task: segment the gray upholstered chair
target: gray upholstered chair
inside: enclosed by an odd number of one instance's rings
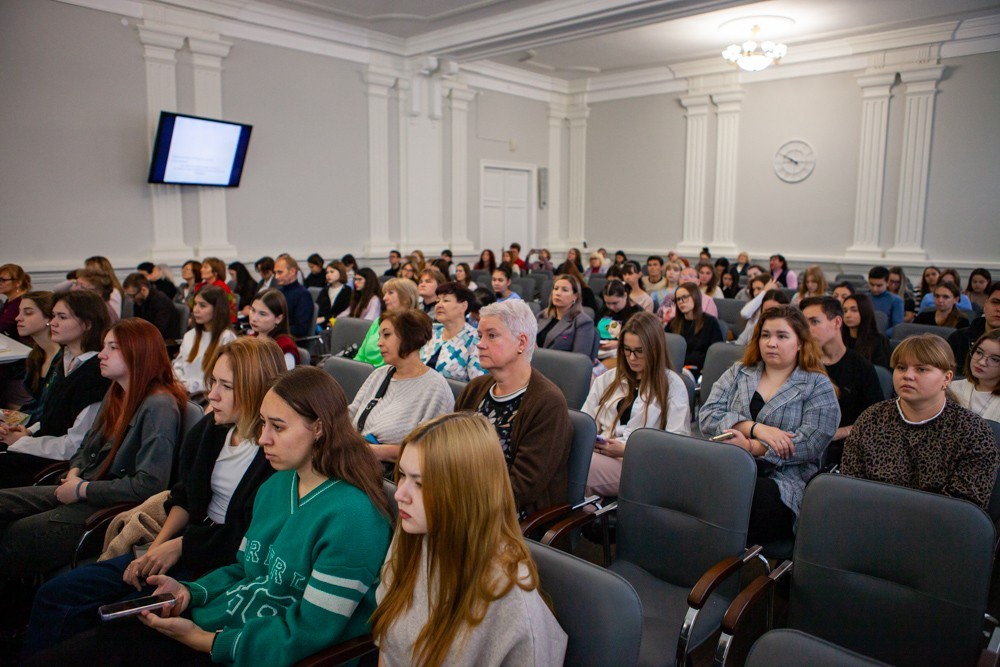
[[[705,364],[702,373],[699,398],[699,405],[703,405],[710,395],[713,385],[726,370],[741,359],[745,350],[742,346],[723,343],[716,343],[710,346],[706,354]]]
[[[639,665],[664,665],[685,664],[693,650],[713,635],[738,586],[738,577],[731,576],[759,553],[759,547],[745,549],[748,522],[757,469],[752,457],[740,447],[706,441],[653,429],[640,429],[633,432],[627,443],[617,504],[616,559],[609,568],[626,579],[636,590],[642,603],[643,617]]]
[[[993,562],[995,530],[990,518],[976,506],[964,500],[845,476],[823,474],[810,482],[802,504],[793,559],[777,568],[771,576],[757,578],[736,599],[725,615],[716,664],[738,664],[738,654],[750,638],[740,632],[746,620],[753,619],[752,606],[785,575],[790,578],[787,627],[801,634],[768,639],[761,651],[772,652],[771,642],[780,640],[786,647],[784,665],[833,664],[828,657],[838,650],[842,657],[835,664],[861,664],[851,652],[894,665],[974,665],[979,657]]]
[[[665,332],[665,336],[668,354],[672,367],[675,372],[680,373],[684,366],[684,362],[686,355],[686,350],[687,344],[685,339],[679,334],[669,332]]]
[[[746,321],[741,316],[741,310],[748,303],[742,300],[722,298],[714,298],[719,314],[718,320],[726,322],[735,336],[739,336],[742,332],[746,325]]]
[[[447,381],[452,391],[454,398],[457,400],[459,396],[468,384],[467,382],[450,378],[446,378],[446,382]]]
[[[331,354],[335,355],[352,345],[361,345],[371,325],[371,321],[366,319],[347,317],[337,317],[335,323],[326,333],[326,340],[327,348]]]
[[[593,368],[593,364],[588,356],[580,353],[536,348],[531,359],[531,365],[560,388],[566,399],[569,408],[576,411],[583,406],[589,391]]]
[[[638,595],[631,585],[619,575],[568,554],[529,540],[528,545],[538,570],[541,590],[551,599],[555,616],[568,637],[567,649],[564,664],[576,667],[602,667],[610,664],[619,667],[634,667],[638,662],[642,625],[642,608]]]
[[[909,323],[900,323],[895,326],[893,330],[893,338],[897,340],[903,340],[908,337],[927,333],[935,334],[947,340],[955,330],[954,328],[923,324]]]
[[[873,365],[878,378],[882,394],[884,399],[887,400],[893,396],[894,389],[891,370],[879,365]]]
[[[374,369],[370,364],[340,357],[329,357],[322,363],[322,369],[339,383],[344,392],[348,402],[352,401],[365,381]]]
[[[523,300],[530,301],[534,299],[536,288],[534,279],[526,277],[516,277],[512,279],[511,290],[520,295]]]

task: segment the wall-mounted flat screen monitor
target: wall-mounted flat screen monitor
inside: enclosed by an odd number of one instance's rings
[[[148,178],[149,183],[235,187],[239,185],[243,169],[252,126],[243,124],[162,111],[160,117]]]

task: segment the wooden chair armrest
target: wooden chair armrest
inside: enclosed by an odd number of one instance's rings
[[[91,513],[87,518],[84,525],[85,529],[89,531],[94,530],[102,524],[109,521],[122,512],[130,510],[138,505],[135,503],[120,503],[98,509]]]
[[[977,663],[977,667],[996,667],[1000,666],[1000,628],[994,627],[987,645],[983,650]]]
[[[579,509],[572,512],[567,516],[550,527],[541,539],[541,543],[550,546],[557,542],[571,532],[588,524],[599,518],[595,512],[591,511],[589,512]]]
[[[294,667],[332,667],[361,657],[377,650],[371,635],[367,634],[340,643],[301,660]]]
[[[54,479],[58,479],[58,475],[65,472],[69,469],[69,461],[56,461],[47,466],[37,473],[34,480],[34,485],[42,485],[52,483]]]
[[[775,586],[777,581],[787,573],[791,571],[792,561],[783,561],[770,575],[758,577],[739,593],[730,605],[723,618],[721,626],[724,633],[735,635],[739,628],[742,621],[750,610]]]
[[[689,606],[695,609],[700,610],[714,591],[730,576],[739,570],[744,565],[757,557],[763,548],[759,544],[746,549],[742,555],[727,558],[717,564],[707,571],[696,583],[689,594],[688,599]]]
[[[537,511],[530,515],[520,522],[520,528],[523,536],[527,537],[534,531],[548,524],[555,522],[571,512],[586,505],[595,504],[600,500],[600,496],[589,496],[576,506],[572,505],[568,503],[552,506]]]

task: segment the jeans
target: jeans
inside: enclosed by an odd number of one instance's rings
[[[141,592],[123,581],[123,574],[134,558],[131,553],[116,558],[83,566],[50,580],[39,589],[36,595],[23,648],[22,658],[26,658],[41,650],[58,644],[73,636],[102,625],[97,610],[102,605],[136,598],[152,594],[153,587],[145,586]],[[187,579],[189,574],[180,567],[174,567],[170,572],[171,576]]]

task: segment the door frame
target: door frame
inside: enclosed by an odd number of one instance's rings
[[[484,237],[483,230],[485,215],[484,199],[485,187],[485,173],[487,168],[524,171],[529,172],[528,211],[528,238],[521,241],[525,255],[532,248],[537,247],[537,203],[538,199],[537,186],[537,164],[512,162],[488,159],[481,159],[479,170],[479,232],[480,246]]]

